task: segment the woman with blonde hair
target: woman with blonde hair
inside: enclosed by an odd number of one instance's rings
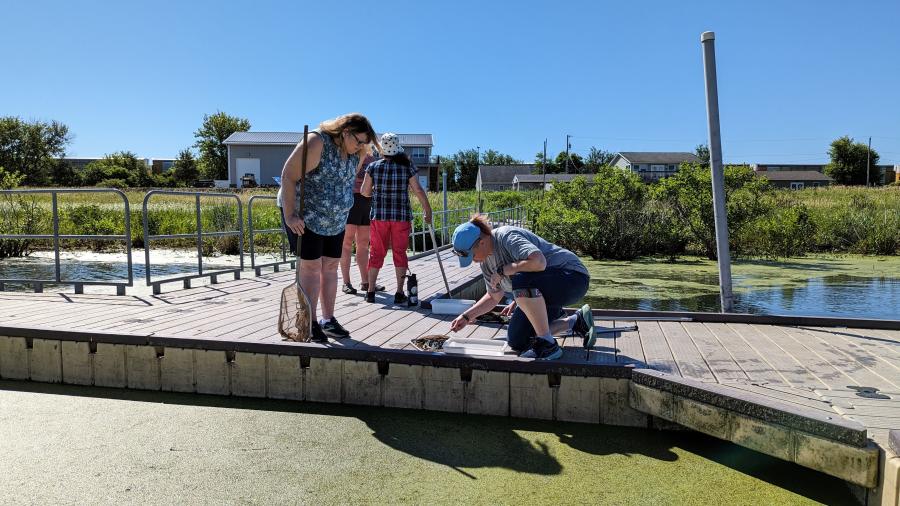
[[[283,167],[281,185],[277,199],[278,206],[282,208],[283,225],[288,237],[292,253],[297,254],[297,236],[304,235],[299,254],[301,259],[300,282],[310,302],[312,323],[312,341],[327,342],[327,337],[338,338],[348,337],[349,333],[334,318],[334,309],[337,290],[337,270],[341,257],[344,232],[348,213],[353,204],[353,183],[363,150],[373,142],[380,151],[377,135],[368,119],[360,113],[351,113],[323,122],[304,139],[300,140]],[[304,216],[298,216],[301,161],[304,143],[307,145]],[[321,301],[321,314],[317,319],[317,305]]]
[[[525,229],[513,226],[501,226],[493,230],[486,216],[478,215],[457,227],[452,237],[453,253],[459,257],[460,267],[466,267],[474,261],[480,264],[488,292],[472,307],[465,311],[451,323],[451,331],[459,331],[476,318],[494,308],[503,299],[505,292],[512,292],[515,300],[503,311],[511,316],[507,332],[509,346],[526,358],[549,360],[561,358],[563,352],[552,335],[567,329],[582,338],[585,348],[592,347],[596,338],[591,309],[587,304],[567,318],[562,308],[582,299],[588,290],[589,274],[585,266],[574,253],[549,242]]]

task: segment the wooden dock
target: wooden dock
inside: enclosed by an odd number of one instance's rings
[[[883,451],[889,447],[889,430],[900,427],[900,322],[842,319],[597,310],[594,317],[599,327],[637,325],[638,331],[602,335],[593,349],[585,352],[576,338],[559,337],[565,351],[561,361],[539,362],[515,357],[461,357],[416,351],[409,341],[418,336],[449,333],[450,317],[431,313],[428,309],[393,306],[393,267],[387,262],[380,280],[389,288],[371,305],[360,295],[338,294],[335,317],[351,332],[351,337],[324,345],[283,342],[276,329],[280,291],[294,281],[293,270],[150,295],[116,295],[0,292],[0,363],[0,377],[105,385],[97,376],[97,363],[108,360],[122,372],[113,374],[110,386],[118,386],[277,397],[272,391],[290,387],[279,384],[276,371],[308,368],[302,394],[281,397],[582,421],[646,425],[648,416],[629,409],[627,381],[635,370],[650,369],[687,382],[725,388],[735,398],[746,396],[800,409],[811,418],[858,425]],[[475,295],[483,289],[478,267],[461,269],[449,250],[441,255],[453,293]],[[445,291],[434,255],[415,258],[410,267],[418,276],[422,301]],[[154,365],[149,373],[131,373],[125,364],[164,358],[190,365],[191,372],[181,387],[163,378],[166,365]],[[460,336],[502,339],[506,331],[499,323],[467,326]],[[62,356],[59,368],[35,375],[42,356]],[[89,353],[92,372],[76,381],[65,381],[82,368]],[[14,355],[17,349],[29,350],[28,366],[15,365]],[[222,377],[201,388],[201,371],[212,371]],[[67,355],[78,348],[85,354],[67,364]],[[429,397],[429,384],[449,393]],[[301,357],[287,366],[273,357]],[[252,372],[255,363],[265,356],[263,372]],[[400,395],[385,384],[410,387]],[[243,388],[245,381],[263,386]],[[354,286],[360,286],[353,266]],[[38,348],[51,342],[49,351]],[[110,347],[125,347],[121,354]]]

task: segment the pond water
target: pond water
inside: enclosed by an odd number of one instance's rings
[[[127,256],[123,253],[64,252],[60,256],[61,278],[65,280],[86,280],[116,282],[127,282]],[[167,278],[196,274],[198,261],[197,251],[160,249],[151,252],[150,267],[151,277],[154,281]],[[18,258],[9,258],[0,260],[0,279],[55,279],[53,252],[38,252],[28,257]],[[134,286],[127,289],[128,294],[145,294],[151,292],[151,288],[145,285],[145,259],[143,250],[134,250],[132,253]],[[202,258],[204,272],[226,269],[232,269],[240,266],[240,257],[235,255],[221,255],[219,256],[206,256]],[[96,286],[84,288],[87,293],[116,293],[111,287]],[[48,284],[44,286],[44,291],[72,291],[71,285],[60,285]],[[11,291],[31,291],[30,285],[6,284],[5,289]],[[272,262],[276,258],[270,257],[257,257],[257,264]],[[249,257],[245,256],[245,267],[249,268]]]
[[[900,319],[900,257],[814,257],[779,262],[753,260],[735,261],[732,266],[735,311],[756,314],[772,314],[818,316],[836,316],[884,319]],[[720,302],[718,276],[715,262],[698,259],[688,259],[674,264],[648,259],[634,262],[585,261],[592,273],[591,286],[584,300],[595,308],[667,311],[720,311]]]
[[[900,319],[900,257],[843,256],[839,257],[812,257],[785,261],[737,260],[732,265],[735,311],[748,313],[817,316],[840,316],[861,318]],[[591,286],[584,301],[599,309],[627,309],[669,311],[719,311],[719,288],[716,262],[695,258],[684,258],[673,264],[658,259],[642,259],[631,262],[583,260],[591,272]],[[64,279],[125,280],[127,275],[125,254],[76,252],[62,254],[61,268]],[[198,265],[196,251],[162,249],[151,252],[151,274],[154,280],[195,273]],[[0,261],[0,278],[53,278],[53,259],[50,253],[41,252],[25,258],[11,258]],[[143,250],[133,252],[135,286],[128,289],[128,293],[150,293],[144,282],[145,271]],[[238,256],[203,257],[204,271],[238,267],[241,263]],[[45,290],[72,291],[70,286],[46,286]],[[110,293],[109,287],[87,287],[87,291]],[[6,285],[6,290],[31,290],[26,286]],[[273,262],[276,256],[257,258],[257,263]],[[245,256],[245,267],[249,268],[249,258]],[[474,276],[477,268],[471,267]]]
[[[0,417],[0,433],[4,434],[4,456],[12,463],[0,475],[0,503],[96,503],[99,491],[108,503],[171,503],[174,496],[184,503],[432,504],[571,504],[612,505],[729,504],[756,505],[855,504],[849,488],[841,480],[698,433],[409,410],[57,385],[0,381],[0,403],[16,416]]]

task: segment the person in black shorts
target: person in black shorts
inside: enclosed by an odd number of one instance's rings
[[[345,338],[350,334],[337,320],[334,315],[338,281],[338,272],[347,217],[353,203],[353,182],[360,163],[360,155],[364,156],[369,145],[380,146],[370,122],[362,114],[352,113],[330,120],[324,121],[304,139],[300,140],[283,167],[277,203],[282,209],[282,223],[292,247],[296,255],[298,234],[303,237],[299,255],[302,262],[298,265],[300,284],[310,303],[312,341],[327,342],[329,338]],[[300,184],[303,154],[307,147],[303,192]],[[306,196],[302,217],[298,212],[301,192]]]
[[[340,265],[343,283],[342,292],[348,294],[355,294],[359,291],[351,285],[350,268],[354,240],[356,244],[356,261],[360,274],[361,282],[360,286],[363,292],[368,291],[367,273],[370,238],[370,220],[371,198],[363,196],[360,192],[365,173],[366,166],[377,159],[377,151],[370,151],[368,155],[363,158],[358,166],[353,189],[353,206],[348,215],[343,241]],[[376,291],[383,291],[385,287],[376,285]]]

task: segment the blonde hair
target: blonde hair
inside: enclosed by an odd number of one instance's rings
[[[377,150],[381,151],[379,140],[374,129],[368,119],[362,113],[350,113],[339,116],[336,118],[321,122],[318,128],[323,133],[327,133],[333,138],[340,139],[342,133],[345,129],[354,134],[362,134],[366,135],[366,143],[374,144]]]
[[[487,235],[491,235],[492,227],[489,220],[487,215],[483,214],[474,214],[470,220],[470,222],[477,226],[482,233]]]

